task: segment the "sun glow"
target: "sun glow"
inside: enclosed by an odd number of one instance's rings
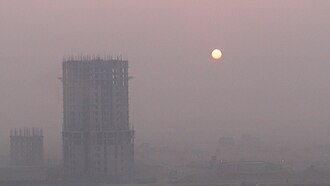
[[[217,49],[214,49],[211,54],[213,59],[217,59],[216,60],[221,58],[222,57],[222,53],[221,50]]]

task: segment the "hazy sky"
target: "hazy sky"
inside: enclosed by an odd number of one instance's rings
[[[202,144],[208,141],[216,141],[220,135],[239,135],[243,133],[249,133],[274,139],[288,135],[293,135],[298,138],[312,140],[330,134],[330,51],[330,0],[262,0],[258,1],[232,0],[197,1],[189,0],[138,1],[84,0],[0,0],[0,101],[0,154],[7,154],[9,139],[9,129],[15,127],[43,127],[46,137],[46,154],[54,153],[61,148],[62,102],[62,86],[58,79],[61,75],[61,64],[63,55],[92,54],[123,54],[128,56],[130,66],[129,73],[135,78],[130,81],[130,122],[135,125],[137,141],[165,143],[175,140],[179,143]],[[210,58],[211,49],[218,47],[223,50],[223,57],[220,63],[214,63]]]

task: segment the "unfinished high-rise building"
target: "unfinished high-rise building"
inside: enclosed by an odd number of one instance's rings
[[[94,179],[110,182],[127,182],[131,179],[134,160],[134,133],[129,124],[128,82],[128,61],[121,58],[108,56],[103,58],[96,56],[81,56],[65,58],[62,65],[63,69],[63,107],[64,111],[63,116],[63,138],[64,170],[67,178]]]
[[[27,128],[20,128],[18,129],[13,129],[11,130],[10,141],[10,164],[13,166],[42,166],[43,164],[44,155],[43,148],[43,134],[42,129],[34,128],[31,129]]]

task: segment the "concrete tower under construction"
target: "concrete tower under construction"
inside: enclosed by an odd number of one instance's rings
[[[13,129],[11,130],[10,139],[10,164],[13,166],[42,166],[43,164],[44,155],[43,148],[43,134],[42,129],[35,128],[29,129],[31,128],[20,128],[18,129]]]
[[[118,183],[127,182],[131,179],[134,160],[134,132],[129,124],[128,80],[128,61],[119,57],[108,56],[103,58],[96,56],[81,56],[77,57],[71,57],[64,59],[62,66],[63,70],[63,132],[63,143],[64,169],[67,179],[87,179]]]

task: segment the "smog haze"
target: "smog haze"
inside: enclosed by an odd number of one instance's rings
[[[330,1],[323,0],[313,1],[304,0],[242,1],[235,0],[219,1],[193,1],[187,0],[155,1],[59,0],[55,1],[35,0],[26,1],[14,0],[0,0],[0,83],[2,87],[0,94],[0,154],[7,154],[9,150],[9,132],[12,127],[43,127],[45,139],[45,155],[54,158],[61,158],[62,146],[61,138],[62,118],[62,85],[59,79],[62,75],[61,64],[64,56],[87,54],[110,54],[127,56],[129,63],[129,75],[134,77],[129,82],[130,123],[134,125],[136,142],[164,146],[181,147],[206,150],[213,154],[220,136],[239,137],[244,134],[257,136],[266,144],[277,146],[282,143],[292,147],[308,145],[330,144],[330,84],[329,43],[330,23]],[[219,48],[224,52],[220,62],[214,62],[211,58],[211,53],[214,48]]]

